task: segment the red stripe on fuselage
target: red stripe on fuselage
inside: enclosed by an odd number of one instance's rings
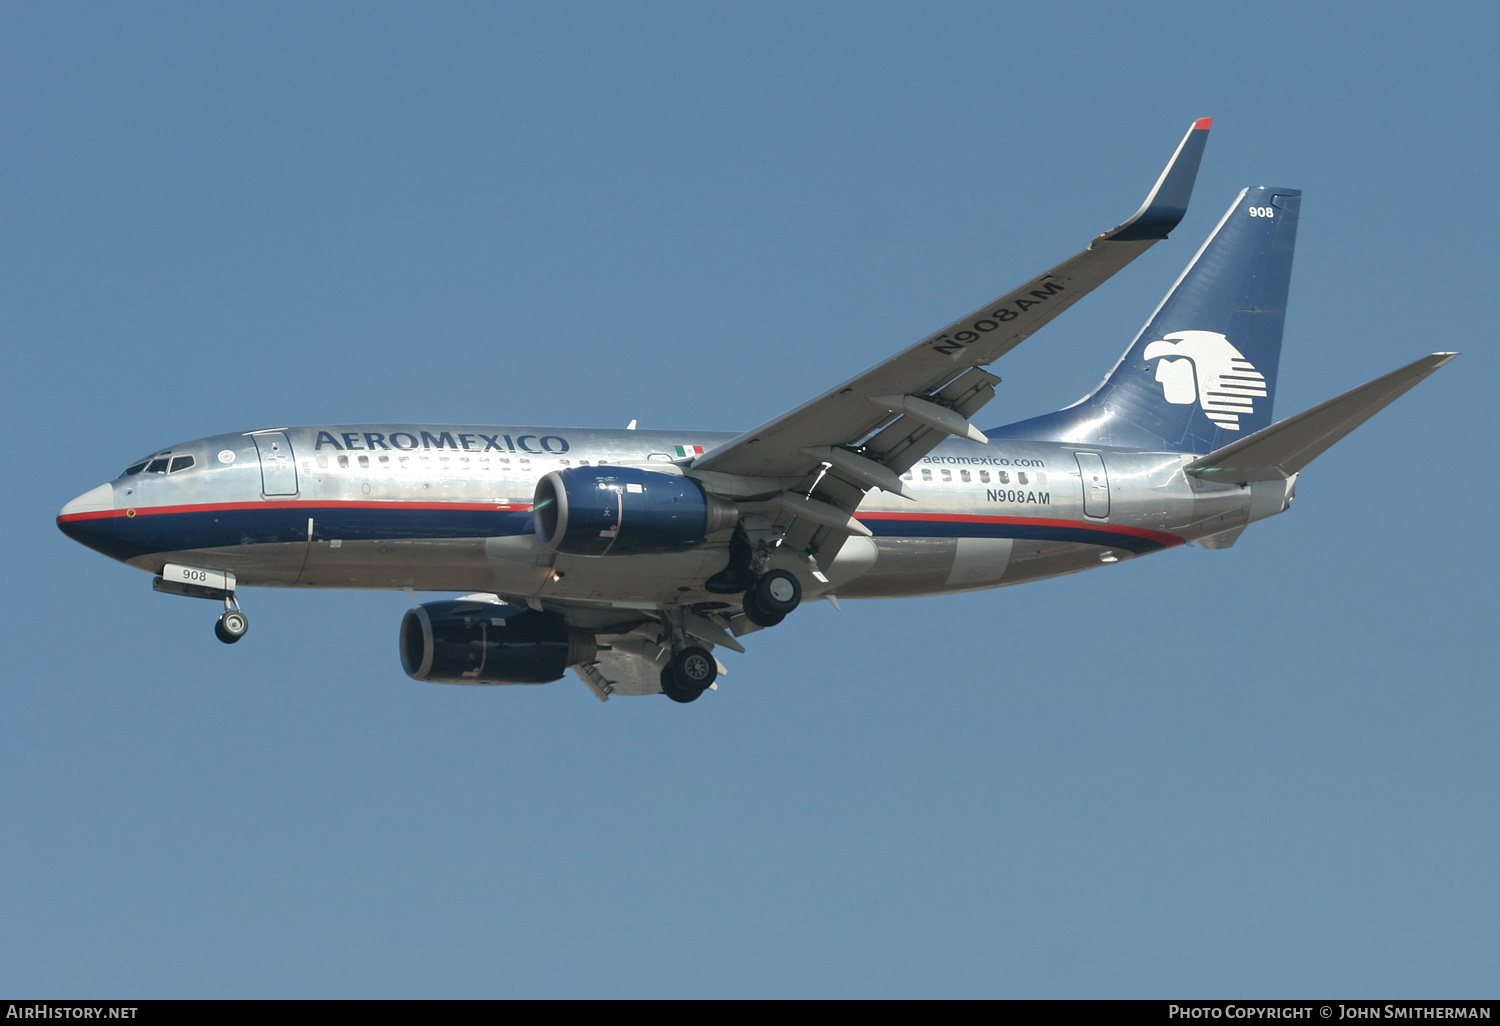
[[[59,522],[125,517],[132,512],[136,516],[241,510],[280,509],[369,509],[467,511],[530,511],[531,503],[416,502],[397,500],[295,500],[289,501],[263,500],[258,502],[211,503],[149,507],[83,512],[57,517]]]

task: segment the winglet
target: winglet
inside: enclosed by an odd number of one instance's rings
[[[1130,219],[1100,237],[1112,241],[1162,240],[1180,223],[1186,212],[1212,121],[1212,118],[1199,118],[1192,125],[1141,207]]]

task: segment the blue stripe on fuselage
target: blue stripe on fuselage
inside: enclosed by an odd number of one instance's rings
[[[414,508],[343,507],[310,505],[294,507],[198,510],[164,513],[144,511],[132,518],[120,516],[62,522],[59,526],[70,537],[120,561],[151,553],[272,543],[307,542],[309,518],[313,521],[313,540],[366,540],[377,541],[490,537],[526,534],[533,530],[530,511]]]
[[[530,511],[370,505],[355,506],[302,504],[226,509],[180,509],[156,514],[144,509],[135,517],[117,516],[59,522],[62,531],[81,543],[121,561],[152,553],[308,541],[308,519],[313,520],[313,540],[388,541],[499,537],[529,534],[534,530]],[[1159,541],[1103,527],[1055,523],[1037,524],[967,520],[925,519],[919,515],[893,519],[871,518],[865,522],[877,538],[1001,538],[1072,542],[1119,548],[1139,555],[1166,547]]]

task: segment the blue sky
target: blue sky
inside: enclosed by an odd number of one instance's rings
[[[1499,941],[1494,549],[1477,520],[1497,508],[1496,476],[1472,445],[1492,431],[1497,126],[1492,4],[550,5],[5,5],[0,11],[0,414],[14,457],[7,488],[0,772],[0,992],[78,996],[1474,996],[1495,992]],[[1163,244],[995,366],[1006,381],[980,420],[1000,424],[1071,403],[1101,378],[1240,187],[1262,183],[1306,190],[1276,409],[1285,416],[1436,349],[1464,355],[1312,465],[1289,514],[1253,527],[1231,551],[1183,549],[1056,581],[945,599],[814,605],[753,640],[716,693],[689,707],[654,698],[599,703],[573,678],[542,688],[451,689],[407,680],[395,652],[402,594],[248,591],[251,635],[232,649],[213,639],[209,606],[151,592],[149,578],[71,543],[52,524],[58,507],[148,451],[201,435],[282,424],[382,420],[743,429],[801,402],[1073,252],[1131,212],[1190,121],[1216,120],[1188,220]]]

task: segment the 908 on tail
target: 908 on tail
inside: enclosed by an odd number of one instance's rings
[[[1137,213],[1065,261],[802,406],[742,434],[466,425],[374,424],[286,427],[211,436],[151,454],[62,508],[57,525],[74,540],[154,575],[156,590],[223,603],[215,629],[221,641],[238,642],[249,626],[236,597],[241,586],[392,589],[462,593],[410,608],[399,627],[403,668],[416,680],[460,684],[546,683],[572,669],[598,697],[663,693],[681,703],[698,699],[724,670],[714,650],[745,651],[740,638],[780,623],[808,599],[916,597],[1005,586],[1085,570],[1193,541],[1213,550],[1230,547],[1248,524],[1288,509],[1299,474],[1316,456],[1456,355],[1436,352],[1302,413],[1271,421],[1301,195],[1295,188],[1243,189],[1103,383],[1083,400],[1057,412],[982,432],[972,423],[1001,380],[985,368],[1164,238],[1184,217],[1211,122],[1202,118],[1188,131]]]

